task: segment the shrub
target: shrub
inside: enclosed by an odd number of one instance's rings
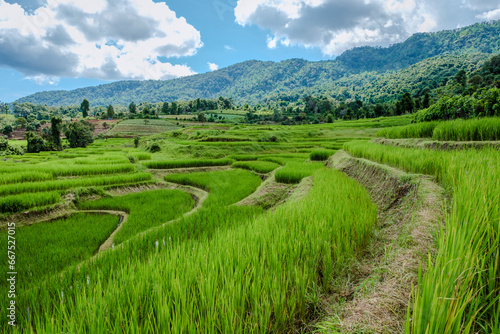
[[[148,150],[152,153],[156,153],[161,151],[161,146],[157,143],[153,143],[153,144],[149,146]]]
[[[88,122],[82,120],[81,122],[75,122],[70,124],[65,132],[66,138],[68,139],[71,148],[81,147],[84,148],[86,147],[94,141],[93,133],[94,129],[94,125]]]

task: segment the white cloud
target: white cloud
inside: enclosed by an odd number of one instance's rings
[[[224,45],[224,49],[228,51],[236,51],[233,47],[228,45]]]
[[[195,74],[187,65],[174,65],[160,61],[160,56],[165,58],[192,56],[203,46],[199,32],[183,18],[176,15],[165,3],[156,3],[151,0],[125,0],[121,1],[109,0],[47,0],[46,4],[31,12],[26,12],[19,4],[10,4],[0,0],[0,65],[16,69],[40,83],[55,83],[55,77],[88,77],[108,80],[123,79],[165,79]]]
[[[26,79],[31,80],[32,80],[38,84],[41,85],[56,85],[59,83],[60,79],[59,77],[53,77],[42,75],[39,75],[31,77],[26,77]]]
[[[270,36],[268,36],[267,39],[267,47],[271,49],[275,49],[277,47],[278,39],[279,38],[274,38]]]
[[[500,8],[498,9],[486,12],[483,13],[477,16],[478,18],[486,20],[495,20],[500,19]]]
[[[214,63],[208,62],[208,64],[210,71],[215,71],[219,69],[219,66],[218,65]]]
[[[234,12],[237,23],[243,26],[255,25],[269,32],[266,43],[271,50],[279,45],[288,46],[296,45],[320,48],[325,55],[333,56],[353,47],[366,45],[385,46],[402,41],[417,32],[425,32],[456,28],[459,25],[468,25],[483,19],[492,20],[500,17],[500,8],[498,1],[486,0],[464,0],[454,3],[447,0],[239,0]]]

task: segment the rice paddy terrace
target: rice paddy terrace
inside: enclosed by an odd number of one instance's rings
[[[278,333],[288,332],[355,333],[500,333],[500,161],[498,121],[410,125],[410,117],[398,117],[300,126],[195,126],[183,128],[174,125],[129,123],[114,129],[118,134],[142,135],[137,148],[131,138],[111,138],[98,140],[87,148],[7,157],[0,163],[0,245],[5,250],[15,237],[15,269],[18,275],[15,287],[15,328],[5,322],[10,311],[1,306],[2,332],[29,333]],[[6,301],[10,283],[2,279],[0,300]],[[2,278],[10,271],[6,259],[1,267]],[[468,141],[471,145],[441,144]]]

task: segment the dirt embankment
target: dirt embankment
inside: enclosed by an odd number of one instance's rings
[[[347,277],[338,278],[339,284],[336,293],[325,300],[325,317],[317,326],[329,332],[351,333],[356,332],[383,333],[400,333],[404,331],[404,324],[413,286],[417,286],[419,265],[425,270],[428,254],[435,254],[433,233],[437,225],[442,223],[445,198],[443,189],[426,176],[405,173],[399,170],[367,160],[354,158],[344,151],[338,151],[327,163],[328,167],[338,169],[365,186],[378,209],[379,223],[371,244],[360,257],[358,262],[348,269]]]

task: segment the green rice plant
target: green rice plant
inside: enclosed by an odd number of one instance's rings
[[[45,206],[49,205],[54,204],[60,201],[60,194],[57,192],[51,191],[53,192],[39,192],[32,194],[26,194],[0,197],[0,213],[13,213],[32,208],[40,206]]]
[[[410,138],[433,138],[434,129],[441,123],[436,121],[431,122],[416,123],[404,126],[395,127],[387,128],[382,129],[377,132],[377,137],[382,137],[391,139]]]
[[[419,272],[419,283],[413,297],[413,305],[409,312],[406,327],[406,333],[496,333],[500,331],[498,319],[500,304],[500,267],[498,262],[500,250],[500,178],[499,151],[489,148],[478,150],[456,151],[434,151],[383,146],[372,143],[353,142],[345,144],[345,149],[353,155],[401,168],[407,171],[432,175],[451,190],[453,199],[450,210],[445,219],[445,227],[441,226],[438,231],[438,252],[436,258],[429,260],[427,273]]]
[[[170,182],[197,187],[209,191],[209,198],[204,202],[203,207],[206,208],[213,206],[218,207],[230,205],[241,200],[255,191],[262,181],[260,177],[248,171],[239,169],[234,169],[226,171],[221,171],[202,173],[176,174],[166,175],[165,180]]]
[[[35,167],[38,172],[43,172],[50,173],[55,177],[83,176],[94,175],[112,174],[134,172],[134,166],[128,162],[127,164],[110,165],[106,164],[100,165],[92,165],[88,166],[82,165],[72,165],[58,164],[55,162],[40,163]],[[10,173],[32,171],[34,167],[27,164],[0,164],[0,173]]]
[[[237,168],[248,169],[263,174],[268,173],[280,167],[280,165],[276,163],[272,162],[264,161],[240,161],[232,164],[233,167]]]
[[[315,170],[320,169],[324,167],[324,163],[314,162],[289,162],[286,166],[276,171],[275,176],[276,181],[281,183],[292,184],[300,183],[300,181],[304,178],[312,175]]]
[[[100,246],[118,226],[119,219],[116,215],[86,214],[80,213],[69,217],[16,228],[15,238],[18,249],[16,261],[16,269],[18,276],[23,278],[18,281],[17,290],[26,289],[32,282],[41,282],[49,275],[56,274],[68,266],[89,258],[97,251]],[[7,247],[8,232],[4,229],[0,234],[0,245]],[[2,280],[1,287],[6,288],[6,281]]]
[[[80,154],[62,153],[58,153],[57,155],[59,158],[70,159],[75,158],[86,157],[89,155],[85,154]]]
[[[182,160],[160,161],[152,161],[143,163],[144,166],[151,169],[166,169],[181,168],[197,167],[220,166],[232,165],[233,161],[232,159],[226,159],[206,159]]]
[[[500,140],[500,117],[489,117],[487,118],[464,120],[454,120],[440,123],[434,130],[433,139],[437,140],[452,141],[495,141]]]
[[[83,159],[75,159],[74,158],[73,163],[79,165],[100,165],[104,164],[104,163],[108,165],[119,164],[125,164],[129,163],[129,159],[127,157],[123,156],[105,156],[103,157],[99,157]]]
[[[58,191],[81,187],[90,187],[103,186],[134,183],[148,181],[152,179],[151,173],[139,173],[135,174],[130,174],[85,178],[75,178],[69,179],[34,182],[30,182],[14,184],[9,184],[0,186],[0,196],[15,194],[49,191],[60,190]]]
[[[180,190],[171,190],[161,189],[159,190],[149,191],[121,196],[112,197],[90,202],[86,202],[79,204],[80,209],[99,210],[118,210],[130,213],[128,220],[116,235],[114,241],[118,244],[150,228],[160,225],[176,218],[193,208],[194,202],[190,195]]]
[[[376,220],[376,209],[363,188],[339,172],[324,169],[316,172],[314,186],[306,198],[296,203],[282,206],[269,214],[252,217],[238,226],[214,230],[210,239],[197,238],[178,243],[159,238],[147,251],[147,257],[140,260],[130,254],[144,254],[145,248],[138,249],[131,243],[122,250],[110,252],[90,263],[67,272],[64,278],[53,277],[43,286],[26,292],[19,297],[18,306],[24,310],[29,304],[30,316],[20,313],[18,330],[25,328],[38,332],[84,331],[95,332],[110,332],[119,327],[121,331],[168,332],[182,333],[186,332],[207,333],[215,328],[222,333],[259,332],[288,332],[294,330],[294,324],[310,319],[314,311],[307,302],[308,289],[313,286],[319,286],[324,290],[329,290],[332,276],[346,266],[367,243]]]
[[[12,173],[4,174],[0,175],[0,185],[10,184],[15,183],[29,182],[42,181],[52,180],[53,178],[52,174],[44,172],[32,171],[31,172],[25,171],[27,172]]]
[[[147,153],[139,152],[135,152],[128,155],[127,154],[127,158],[131,161],[136,161],[151,160],[152,158],[151,154]]]
[[[294,153],[292,154],[288,153],[284,153],[282,154],[262,155],[256,160],[263,161],[268,161],[272,162],[277,163],[283,166],[290,162],[305,162],[309,157],[309,153],[303,154],[305,153]]]
[[[315,161],[324,161],[329,159],[329,157],[335,153],[334,151],[326,150],[312,150],[309,156],[310,160]]]
[[[262,157],[259,155],[229,155],[231,156],[226,157],[237,161],[249,161],[256,160],[260,157]]]
[[[264,161],[276,163],[283,166],[290,160],[286,158],[284,158],[273,156],[264,156],[258,158],[258,161]]]

